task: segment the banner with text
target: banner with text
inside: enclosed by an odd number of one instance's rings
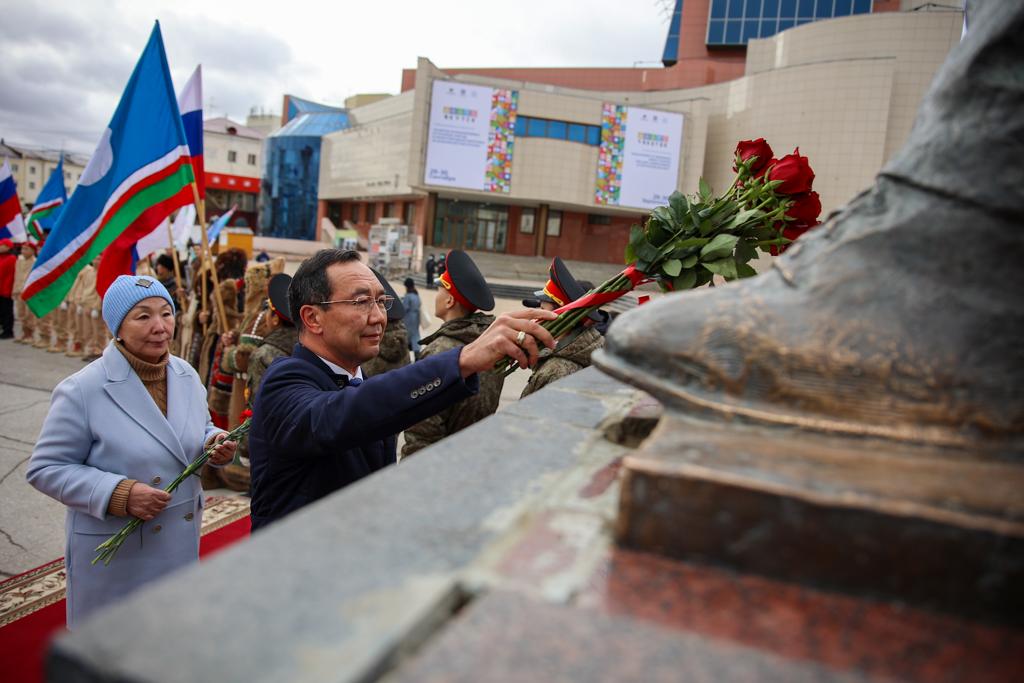
[[[485,87],[447,81],[435,81],[433,85],[424,182],[428,184],[504,193],[509,193],[511,186],[511,169],[518,98],[518,91]]]
[[[677,189],[684,116],[681,114],[605,103],[603,107],[601,133],[595,194],[595,204],[652,209],[668,203],[668,197]]]

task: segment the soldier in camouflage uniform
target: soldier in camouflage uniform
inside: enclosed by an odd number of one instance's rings
[[[402,302],[390,284],[379,272],[371,268],[384,288],[387,295],[394,299],[392,306],[387,312],[387,324],[379,346],[379,352],[378,356],[362,364],[361,367],[364,377],[370,377],[381,374],[389,370],[396,369],[407,365],[411,362],[409,354],[409,340],[408,331],[403,321],[406,312]]]
[[[480,312],[494,309],[494,300],[487,283],[470,257],[461,251],[452,250],[446,259],[446,269],[437,280],[441,286],[435,300],[435,314],[445,322],[438,331],[421,340],[420,360],[473,342],[494,322],[495,317]],[[404,458],[494,413],[497,409],[504,380],[503,375],[498,370],[480,373],[480,388],[478,394],[454,405],[406,430],[402,454]]]
[[[589,366],[592,352],[603,346],[604,338],[594,325],[605,319],[601,311],[594,311],[588,318],[584,326],[575,328],[558,339],[558,347],[553,351],[543,350],[520,397],[522,398],[555,381]],[[534,293],[534,298],[522,300],[527,307],[538,307],[552,311],[582,297],[590,289],[575,280],[560,257],[555,257],[549,269],[549,279],[543,289]]]

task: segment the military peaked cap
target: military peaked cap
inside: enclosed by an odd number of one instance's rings
[[[458,250],[450,250],[445,260],[446,270],[439,279],[442,286],[465,308],[471,312],[478,310],[489,311],[493,309],[495,305],[494,297],[486,281],[474,262],[465,252]]]

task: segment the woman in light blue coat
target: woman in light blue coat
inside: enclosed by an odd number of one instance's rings
[[[407,330],[410,350],[418,357],[420,346],[421,301],[413,279],[409,277],[404,280],[404,284],[407,294],[401,298],[405,313],[403,320]]]
[[[98,359],[60,383],[53,392],[50,409],[28,465],[27,478],[33,486],[67,506],[66,527],[67,626],[72,629],[96,609],[112,604],[146,583],[197,560],[203,503],[199,477],[190,477],[171,495],[162,490],[210,443],[220,442],[209,461],[217,466],[231,462],[236,445],[210,423],[205,390],[193,368],[168,352],[174,329],[174,304],[166,289],[154,277],[122,275],[115,280],[103,298],[103,318],[115,338]],[[109,565],[91,564],[98,545],[119,530],[133,515],[145,521],[137,535],[127,540]]]

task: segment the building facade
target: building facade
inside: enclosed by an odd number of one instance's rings
[[[0,164],[5,157],[9,163],[17,188],[18,197],[23,210],[27,212],[33,206],[38,195],[54,170],[58,165],[62,152],[57,150],[21,145],[0,140]],[[65,189],[69,195],[76,186],[88,160],[87,156],[75,153],[64,152],[64,161],[63,165]]]
[[[767,37],[748,39],[741,74],[735,79],[708,85],[661,90],[600,90],[507,79],[475,72],[446,72],[421,58],[412,87],[398,96],[351,110],[352,127],[324,137],[319,190],[319,214],[364,233],[380,217],[395,215],[414,227],[426,245],[607,262],[621,261],[630,225],[641,221],[649,209],[600,201],[608,112],[629,109],[669,118],[683,117],[673,159],[676,190],[694,193],[702,176],[719,192],[732,182],[732,154],[738,140],[766,137],[779,157],[797,148],[811,160],[826,216],[865,188],[905,139],[925,90],[962,31],[962,12],[946,10],[865,13],[805,23]],[[439,83],[443,88],[514,93],[515,110],[507,127],[506,180],[483,190],[451,186],[450,178],[430,177],[428,158],[436,141],[438,109],[431,114]],[[476,110],[453,107],[456,116]]]
[[[261,131],[241,124],[224,117],[204,120],[204,165],[206,192],[205,210],[207,223],[235,206],[235,211],[229,224],[233,226],[246,227],[255,226],[257,222],[257,208],[260,190],[260,173],[265,135]]]
[[[321,163],[321,140],[325,135],[347,128],[350,120],[347,110],[286,95],[283,108],[282,127],[267,137],[262,175],[259,222],[260,234],[275,237],[312,240],[318,239],[319,218],[317,201]]]

